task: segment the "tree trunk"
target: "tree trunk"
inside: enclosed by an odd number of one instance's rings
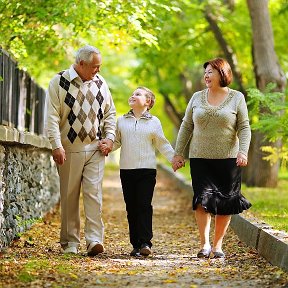
[[[160,91],[160,92],[164,98],[165,103],[164,104],[165,113],[167,114],[169,118],[177,129],[179,129],[180,126],[182,121],[183,115],[182,115],[176,111],[176,109],[172,102],[171,102],[169,97],[167,94]]]
[[[263,160],[263,159],[267,154],[261,151],[260,146],[271,146],[271,143],[263,140],[263,135],[258,132],[253,132],[252,135],[251,143],[248,157],[249,161],[248,166],[244,168],[243,175],[243,182],[245,182],[247,186],[266,187],[277,187],[278,177],[279,163],[271,165],[269,161]],[[278,141],[275,145],[279,145]]]
[[[251,20],[253,43],[253,60],[256,83],[259,90],[263,91],[268,83],[276,83],[277,86],[275,90],[283,92],[286,84],[286,80],[283,72],[278,62],[277,56],[274,49],[274,40],[268,7],[268,0],[247,0]],[[263,159],[263,154],[261,151],[261,146],[279,146],[279,143],[265,143],[263,134],[258,132],[253,134],[249,154],[249,164],[246,169],[245,174],[247,179],[246,183],[248,186],[269,187],[276,187],[278,182],[278,177],[279,163],[272,165]]]
[[[183,115],[172,102],[170,99],[169,95],[164,91],[163,92],[161,88],[159,91],[162,96],[163,96],[164,100],[164,108],[166,113],[174,125],[178,130],[180,126],[182,121]],[[162,83],[163,81],[160,75],[159,70],[155,70],[158,81],[158,83]],[[160,87],[162,86],[161,84]]]

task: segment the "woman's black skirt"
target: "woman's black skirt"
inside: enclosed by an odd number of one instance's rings
[[[192,158],[190,160],[190,169],[194,193],[193,200],[193,210],[196,210],[198,203],[207,211],[215,215],[227,215],[238,214],[250,208],[251,204],[241,193],[241,168],[236,165],[236,158],[222,159],[214,159]]]

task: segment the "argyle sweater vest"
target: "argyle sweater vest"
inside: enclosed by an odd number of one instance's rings
[[[67,136],[72,144],[78,136],[83,143],[87,137],[92,141],[96,139],[96,138],[101,139],[100,123],[103,118],[103,112],[101,108],[104,99],[100,89],[103,83],[96,74],[97,79],[89,84],[86,91],[86,89],[81,90],[76,82],[71,82],[64,77],[64,71],[59,73],[60,77],[61,75],[59,84],[67,93],[64,102],[68,105],[71,110],[68,116],[68,121],[71,127],[69,131]],[[78,93],[73,95],[69,93],[69,90],[71,85],[79,89]],[[94,82],[99,89],[95,89],[95,85],[92,84]],[[95,127],[98,127],[96,132]],[[96,119],[98,123],[95,123]],[[96,103],[93,105],[94,101]]]
[[[108,116],[111,115],[111,130],[107,132],[115,133],[114,130],[115,123],[113,123],[115,116],[115,109],[109,89],[105,81],[100,75],[96,75],[94,80],[86,83],[81,84],[77,78],[71,81],[69,75],[68,69],[59,73],[53,80],[58,82],[58,88],[57,99],[53,99],[53,93],[48,93],[50,97],[50,110],[48,116],[50,115],[50,119],[48,119],[48,135],[53,149],[63,146],[65,150],[72,151],[84,151],[95,150],[98,145],[98,141],[102,138],[105,133],[104,128],[104,115],[108,110]],[[53,118],[59,122],[61,144],[57,143],[57,127],[53,126]],[[59,116],[59,120],[54,118]],[[52,122],[49,126],[49,121]]]

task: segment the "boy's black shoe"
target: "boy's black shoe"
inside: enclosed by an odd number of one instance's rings
[[[148,244],[144,243],[143,245],[142,243],[140,250],[140,254],[143,256],[147,256],[151,254],[152,253],[151,249]]]
[[[140,249],[139,248],[135,248],[131,251],[130,256],[140,256]]]

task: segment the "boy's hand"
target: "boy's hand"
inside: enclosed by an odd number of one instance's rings
[[[184,165],[185,167],[185,161],[184,157],[183,157],[179,155],[175,155],[173,158],[172,163],[172,167],[174,172],[176,172],[178,169],[183,167]]]

